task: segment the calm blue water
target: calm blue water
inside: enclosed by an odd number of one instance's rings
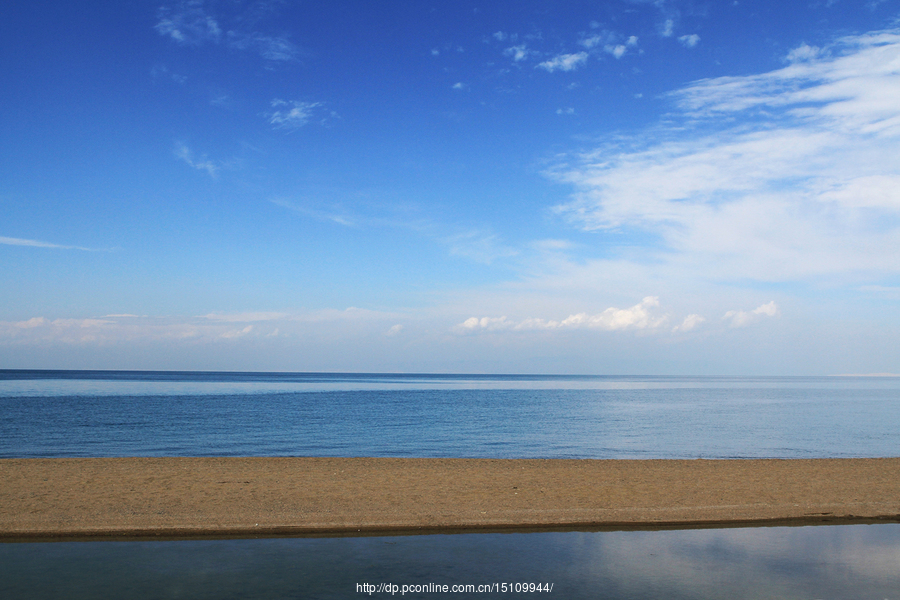
[[[896,431],[900,418],[900,378],[832,377],[723,378],[458,375],[397,375],[159,372],[15,371],[0,371],[0,457],[125,456],[367,456],[527,458],[734,458],[884,457],[900,455]]]
[[[0,371],[0,457],[222,455],[614,458],[879,457],[900,455],[900,378],[722,378],[390,375],[39,371]],[[900,600],[900,524],[873,525],[642,531],[558,532],[377,537],[0,544],[0,598],[317,598],[390,597],[390,593],[357,593],[357,585],[553,583],[549,598],[666,599],[768,598]],[[535,596],[497,592],[449,594],[454,598]],[[396,598],[435,598],[448,594],[396,592]]]

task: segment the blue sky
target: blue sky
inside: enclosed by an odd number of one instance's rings
[[[900,372],[900,27],[897,2],[612,0],[605,2],[314,2],[220,0],[63,3],[11,1],[0,10],[0,367],[641,374],[818,374]]]

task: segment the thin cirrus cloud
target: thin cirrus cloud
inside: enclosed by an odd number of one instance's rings
[[[842,38],[824,50],[801,46],[787,55],[788,66],[763,74],[702,80],[669,94],[675,110],[668,122],[563,160],[547,175],[576,188],[571,200],[555,207],[556,212],[584,231],[645,231],[660,237],[666,250],[655,258],[702,270],[705,275],[773,281],[852,272],[886,275],[900,272],[895,256],[900,234],[900,105],[900,29]]]
[[[0,244],[15,246],[54,249],[77,250],[92,252],[97,251],[104,251],[101,249],[90,248],[78,246],[57,244],[38,240],[26,239],[0,236]]]

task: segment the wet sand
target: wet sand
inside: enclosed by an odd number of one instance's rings
[[[900,521],[900,459],[722,460],[536,460],[356,458],[93,458],[0,460],[0,540],[154,536],[176,537],[387,533],[557,528],[628,528],[754,524],[862,523]]]

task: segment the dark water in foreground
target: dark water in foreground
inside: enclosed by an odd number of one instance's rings
[[[597,458],[872,457],[900,455],[900,378],[724,378],[164,373],[0,371],[0,457],[227,455],[535,457]],[[563,532],[372,537],[115,542],[0,543],[0,598],[322,598],[389,597],[389,592],[364,593],[362,584],[399,586],[393,597],[415,598],[528,597],[636,599],[793,598],[900,600],[900,524],[607,532]],[[511,592],[401,594],[401,585],[512,585]],[[552,591],[515,593],[516,583],[553,584]]]
[[[26,544],[0,544],[0,598],[68,599],[99,598],[161,599],[166,598],[234,599],[241,598],[440,598],[679,599],[838,599],[879,600],[900,598],[900,524],[876,525],[611,532],[572,532],[513,534],[468,534],[356,538],[141,542],[82,542]],[[401,593],[400,585],[446,585],[538,584],[553,584],[551,592]],[[358,592],[357,584],[397,584],[396,594]]]

